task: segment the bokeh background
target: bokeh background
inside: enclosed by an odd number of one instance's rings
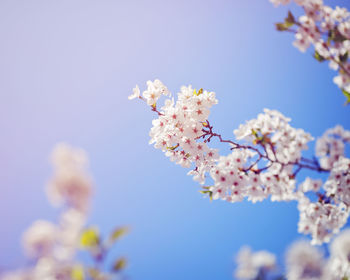
[[[217,201],[211,203],[198,192],[198,185],[186,174],[187,170],[175,165],[149,144],[148,134],[154,114],[140,102],[131,102],[126,100],[136,83],[143,89],[147,80],[158,78],[175,94],[183,84],[215,91],[220,103],[213,108],[210,120],[225,137],[233,137],[232,132],[239,124],[254,117],[266,107],[279,110],[293,119],[292,126],[304,128],[315,136],[320,136],[326,129],[339,123],[350,130],[350,107],[343,107],[344,98],[332,81],[335,73],[312,58],[311,53],[302,54],[291,45],[293,38],[291,34],[277,33],[273,24],[284,19],[288,8],[298,11],[294,6],[275,8],[266,0],[231,0],[209,1],[185,0],[172,1],[156,0],[147,1],[83,0],[0,0],[0,6],[0,227],[0,269],[13,269],[28,262],[22,255],[20,241],[21,234],[37,217],[55,221],[58,212],[49,205],[44,190],[45,185],[52,172],[48,157],[54,145],[61,140],[85,149],[89,153],[95,184],[95,192],[89,223],[99,225],[106,235],[115,225],[130,225],[133,231],[117,245],[113,254],[127,256],[130,262],[127,272],[131,279],[232,279],[233,258],[242,244],[249,244],[256,250],[267,249],[282,257],[288,244],[299,237],[297,230],[298,214],[295,203],[278,203],[264,202],[253,205],[247,202],[233,204]],[[325,2],[350,8],[349,0]],[[303,172],[301,176],[316,175]],[[222,148],[222,154],[230,152]]]

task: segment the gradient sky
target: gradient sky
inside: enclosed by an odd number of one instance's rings
[[[293,126],[302,128],[318,137],[327,129],[339,123],[350,130],[350,107],[343,107],[344,98],[332,81],[335,73],[313,59],[310,53],[302,54],[292,46],[293,35],[277,33],[272,24],[283,19],[288,9],[284,6],[276,9],[266,0],[179,1],[45,0],[0,0],[0,129],[1,133],[0,158],[0,268],[11,269],[26,263],[19,241],[22,233],[36,218],[55,220],[58,212],[49,205],[43,190],[52,172],[48,157],[54,145],[61,141],[84,148],[90,156],[92,173],[96,184],[89,223],[99,225],[103,233],[108,233],[114,226],[126,224],[132,226],[132,232],[116,246],[113,255],[125,254],[130,260],[128,275],[134,280],[161,279],[232,279],[233,259],[241,245],[248,244],[257,250],[267,249],[282,257],[287,245],[300,236],[297,232],[298,214],[295,203],[276,203],[266,202],[254,204],[246,202],[231,204],[219,201],[211,203],[199,193],[197,184],[186,174],[187,170],[173,164],[159,151],[148,145],[148,134],[154,114],[140,102],[131,102],[126,99],[136,83],[143,89],[147,80],[159,78],[176,94],[181,84],[216,91],[219,104],[213,108],[210,120],[225,137],[232,137],[232,130],[245,120],[253,118],[265,108],[276,109],[291,117]],[[349,1],[326,1],[343,6],[350,8]],[[305,172],[300,176],[312,175]]]

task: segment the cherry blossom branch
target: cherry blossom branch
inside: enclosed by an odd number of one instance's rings
[[[169,159],[185,168],[196,167],[187,173],[203,186],[201,192],[213,200],[220,199],[231,202],[237,202],[246,199],[254,203],[269,198],[273,201],[284,201],[297,200],[299,204],[300,218],[298,228],[299,232],[312,235],[312,243],[321,244],[325,242],[345,224],[350,213],[350,173],[350,159],[345,157],[345,144],[350,142],[350,132],[339,126],[329,129],[316,142],[315,156],[311,158],[302,157],[302,152],[307,149],[307,144],[314,138],[302,129],[296,129],[290,125],[291,119],[276,110],[264,109],[263,113],[241,125],[234,132],[238,141],[246,141],[247,145],[225,138],[214,130],[208,119],[210,108],[218,102],[214,92],[194,89],[190,86],[183,86],[178,94],[178,98],[176,102],[169,97],[161,111],[157,109],[156,102],[163,95],[169,96],[168,89],[158,80],[147,82],[147,88],[141,98],[137,85],[130,99],[138,97],[152,107],[150,109],[158,115],[158,119],[154,120],[150,131],[151,143],[156,148],[162,150]],[[307,178],[297,186],[296,176],[303,170],[310,170],[320,173],[329,173],[327,181]],[[207,144],[216,139],[221,143],[229,144],[232,152],[222,157],[216,149],[212,148]],[[319,199],[314,202],[305,194],[310,191],[316,194]],[[212,185],[208,186],[206,181],[211,179]]]
[[[248,149],[258,153],[258,160],[246,169],[243,170],[246,171],[251,170],[258,173],[266,169],[260,170],[262,169],[252,170],[252,169],[260,160],[264,158],[272,163],[276,163],[280,164],[283,168],[289,165],[293,165],[297,167],[296,171],[293,174],[294,178],[302,169],[308,169],[319,172],[330,172],[330,170],[322,168],[314,158],[313,160],[305,158],[301,158],[301,160],[310,163],[308,164],[304,164],[299,161],[284,163],[278,160],[274,151],[273,143],[269,142],[268,143],[274,154],[275,159],[270,158],[267,152],[265,144],[259,143],[263,148],[265,153],[263,153],[258,149],[252,146],[246,145],[242,145],[231,140],[223,139],[221,135],[213,131],[213,127],[207,119],[205,126],[203,127],[207,128],[202,130],[204,134],[197,138],[203,138],[205,142],[210,142],[213,137],[217,137],[221,143],[228,143],[235,147],[230,148],[233,149]]]
[[[223,139],[221,134],[219,134],[213,131],[213,127],[207,119],[205,124],[203,123],[204,128],[202,129],[203,133],[202,135],[196,138],[197,139],[203,138],[205,143],[210,142],[213,137],[218,138],[221,143],[227,143],[233,146],[230,150],[237,149],[246,149],[254,151],[258,154],[258,159],[254,162],[247,168],[243,169],[244,172],[251,171],[255,173],[260,173],[266,170],[274,163],[280,164],[283,170],[286,166],[292,165],[297,168],[291,176],[295,178],[298,173],[303,169],[307,169],[312,170],[318,172],[325,172],[329,173],[330,170],[322,168],[314,156],[313,160],[301,157],[300,161],[290,162],[284,163],[278,160],[275,151],[273,144],[268,140],[268,144],[273,152],[274,156],[274,159],[270,158],[264,144],[259,143],[263,148],[265,153],[262,153],[259,149],[249,145],[243,145],[238,143],[231,140]],[[254,169],[252,168],[259,163],[261,159],[267,159],[271,164],[270,166],[266,166],[262,168]],[[156,113],[160,116],[165,115],[157,109],[156,104],[151,106],[151,110]],[[140,97],[141,100],[146,101],[143,97]],[[309,164],[302,163],[302,161],[308,162]],[[178,146],[177,144],[173,150],[175,150]]]

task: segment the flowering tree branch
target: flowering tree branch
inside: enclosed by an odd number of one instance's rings
[[[234,132],[236,140],[224,139],[221,134],[215,132],[213,126],[209,121],[210,108],[218,102],[214,93],[201,89],[197,90],[189,86],[183,86],[178,94],[176,102],[171,96],[170,92],[162,82],[156,80],[147,82],[147,89],[141,94],[137,85],[129,99],[138,98],[146,102],[157,115],[156,119],[152,121],[152,127],[150,133],[151,141],[156,149],[161,149],[170,160],[175,162],[183,167],[192,169],[187,173],[202,185],[201,193],[208,195],[212,199],[220,199],[230,202],[237,202],[246,199],[253,202],[261,201],[270,197],[272,201],[298,201],[300,216],[298,227],[299,232],[311,235],[313,244],[320,244],[329,240],[346,222],[350,212],[350,159],[345,157],[345,145],[350,142],[350,131],[346,131],[340,126],[327,130],[323,136],[317,140],[315,156],[311,159],[303,157],[302,152],[308,148],[308,144],[313,138],[310,134],[301,129],[294,128],[289,124],[291,120],[278,111],[265,109],[263,114],[259,114],[257,118],[240,125]],[[316,173],[328,173],[328,179],[324,182],[319,179],[307,178],[297,186],[297,175],[303,170],[310,170]],[[220,143],[230,144],[231,153],[225,156],[219,154],[219,150],[210,146],[213,139],[217,139]],[[158,109],[157,102],[161,96],[167,96],[164,106]],[[313,202],[308,196],[308,192],[314,192],[319,199]]]

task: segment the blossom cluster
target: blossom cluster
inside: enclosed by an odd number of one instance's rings
[[[300,212],[300,217],[298,226],[299,232],[312,235],[314,244],[320,244],[323,242],[328,242],[334,233],[338,233],[340,229],[344,226],[348,219],[350,208],[350,159],[344,157],[344,145],[349,142],[349,131],[344,130],[341,126],[336,126],[335,128],[327,130],[321,138],[317,140],[316,147],[316,155],[320,156],[320,164],[322,168],[330,169],[330,173],[328,178],[324,183],[320,180],[314,180],[307,178],[299,187],[299,199],[298,208]],[[313,203],[305,194],[311,191],[318,192],[319,200]],[[324,192],[322,193],[319,192],[321,185]]]
[[[315,153],[319,158],[321,167],[328,169],[331,169],[336,161],[338,161],[341,156],[344,155],[345,148],[345,144],[350,142],[350,131],[344,130],[342,126],[339,125],[335,127],[327,130],[322,136],[322,137],[317,140],[316,145],[316,149]]]
[[[294,166],[301,158],[301,152],[307,148],[307,143],[312,139],[311,135],[305,132],[301,129],[295,129],[288,124],[290,120],[277,111],[265,109],[263,114],[259,114],[257,118],[249,121],[245,124],[241,124],[234,132],[237,139],[245,141],[245,145],[250,144],[257,146],[255,149],[237,149],[242,146],[233,145],[233,153],[227,156],[220,157],[217,167],[211,173],[215,183],[211,190],[215,193],[219,192],[226,196],[226,200],[231,201],[237,201],[237,194],[240,201],[245,196],[253,202],[262,200],[270,196],[272,201],[290,200],[295,199],[295,181],[293,173]],[[246,150],[249,150],[249,156],[245,155]],[[227,175],[230,179],[226,181]],[[231,174],[234,175],[231,181]]]
[[[237,255],[236,260],[237,266],[234,275],[235,279],[245,280],[262,279],[260,280],[270,279],[271,275],[285,275],[277,279],[298,280],[341,280],[350,278],[350,264],[349,260],[350,252],[350,229],[346,229],[336,236],[329,246],[330,253],[328,258],[321,248],[313,246],[306,240],[300,240],[293,243],[287,250],[285,257],[285,272],[282,274],[277,265],[276,256],[268,251],[262,251],[252,252],[250,248],[246,246],[242,247]]]
[[[90,250],[94,257],[101,259],[103,256],[100,249],[98,232],[90,229],[85,229],[88,211],[90,205],[93,185],[91,176],[88,171],[88,159],[86,153],[82,150],[62,143],[57,145],[53,151],[51,159],[54,169],[54,173],[47,186],[46,190],[49,201],[55,206],[61,206],[63,207],[57,224],[46,220],[37,220],[25,231],[22,237],[22,242],[25,253],[34,265],[11,272],[0,275],[0,280],[80,280],[85,279],[85,274],[88,273],[91,279],[95,279],[104,280],[111,279],[110,275],[94,269],[88,269],[77,258],[78,249],[85,248]],[[126,231],[119,229],[113,239],[119,238]],[[125,263],[125,259],[123,264],[119,263],[120,268]]]
[[[218,158],[218,150],[209,148],[204,141],[198,139],[202,134],[203,127],[207,126],[206,121],[209,115],[210,109],[213,105],[217,103],[214,92],[209,92],[202,89],[196,91],[190,86],[181,88],[176,103],[173,98],[168,98],[165,103],[160,112],[156,108],[156,99],[152,96],[159,96],[161,95],[149,93],[154,89],[158,93],[167,88],[158,80],[153,81],[155,82],[147,81],[147,88],[142,95],[147,104],[151,104],[153,110],[157,110],[158,114],[158,118],[152,121],[153,126],[150,132],[151,142],[156,149],[161,149],[170,160],[184,167],[191,167],[194,163],[196,167],[192,173],[197,181],[204,183],[205,179],[205,173],[209,171],[211,166],[215,165],[215,162]],[[164,90],[162,94],[168,94],[168,90]],[[134,95],[130,97],[138,97]]]
[[[150,131],[151,143],[154,147],[163,151],[170,160],[186,168],[191,168],[189,174],[202,185],[202,193],[208,195],[212,199],[220,199],[230,202],[235,202],[245,200],[256,202],[269,198],[273,201],[298,201],[298,208],[300,212],[299,232],[311,235],[313,244],[327,242],[345,224],[349,215],[350,198],[349,159],[345,157],[345,144],[349,142],[350,131],[345,130],[340,126],[327,130],[321,138],[317,140],[315,157],[311,159],[303,157],[302,152],[308,149],[308,143],[314,139],[310,134],[301,129],[294,128],[290,124],[291,119],[286,117],[278,111],[266,109],[254,119],[240,125],[234,132],[236,140],[225,140],[220,134],[216,133],[208,119],[211,107],[218,103],[215,93],[201,89],[197,90],[189,86],[183,86],[177,96],[177,101],[172,97],[167,89],[159,80],[147,81],[147,89],[141,94],[137,85],[129,99],[138,98],[151,105],[151,110],[157,113],[157,118],[152,121],[152,127]],[[298,186],[297,177],[300,171],[305,169],[330,175],[326,181],[308,178]],[[209,145],[214,138],[219,142],[229,144],[231,152],[227,155],[220,155],[219,150]],[[162,96],[160,92],[167,96],[163,106],[158,110],[157,101]],[[314,202],[310,197],[309,192],[315,193],[319,199]],[[152,90],[158,91],[156,100],[152,94]]]
[[[333,79],[334,83],[340,88],[347,99],[346,103],[350,103],[350,65],[349,61],[350,41],[350,14],[346,8],[337,7],[333,8],[323,4],[323,0],[295,0],[293,1],[304,10],[305,14],[296,19],[290,11],[288,16],[283,23],[277,23],[276,26],[279,31],[290,31],[295,33],[295,40],[292,44],[304,53],[313,44],[315,51],[314,56],[319,62],[329,61],[329,67],[334,70],[338,71],[338,75]],[[289,4],[292,0],[269,0],[276,6]],[[292,29],[295,25],[296,29]]]

